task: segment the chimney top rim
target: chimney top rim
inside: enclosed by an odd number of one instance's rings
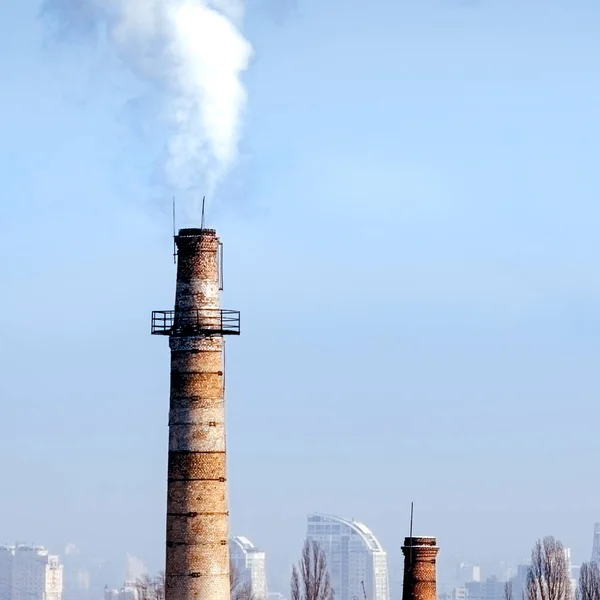
[[[210,236],[216,236],[216,229],[200,228],[196,228],[192,227],[190,228],[183,228],[179,230],[177,237],[187,237]]]
[[[407,536],[404,540],[404,547],[421,548],[432,548],[437,547],[437,540],[435,536],[413,536],[411,537]]]

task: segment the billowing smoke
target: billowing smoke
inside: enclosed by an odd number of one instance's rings
[[[246,93],[240,77],[248,66],[253,48],[239,31],[244,10],[244,0],[45,0],[44,11],[58,17],[63,27],[87,25],[106,27],[109,39],[128,68],[138,76],[155,84],[166,99],[165,109],[170,128],[165,169],[168,184],[183,191],[200,185],[210,194],[236,160],[241,122],[246,101]]]

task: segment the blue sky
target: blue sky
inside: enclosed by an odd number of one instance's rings
[[[597,433],[600,354],[598,204],[600,6],[590,0],[416,1],[303,0],[275,16],[267,3],[250,3],[245,32],[256,52],[245,80],[249,95],[240,160],[212,204],[210,217],[225,243],[225,306],[242,310],[243,337],[228,342],[228,432],[232,529],[270,552],[275,589],[285,586],[280,575],[299,552],[307,512],[315,510],[364,519],[390,553],[390,569],[399,571],[409,503],[416,502],[418,532],[439,536],[445,558],[523,560],[536,537],[553,533],[573,548],[576,562],[589,558],[593,520],[600,520],[600,485],[594,471],[600,445]],[[149,312],[171,307],[174,289],[168,196],[156,177],[156,166],[167,135],[157,119],[154,92],[132,78],[102,41],[55,44],[34,0],[0,5],[1,165],[4,198],[1,225],[0,361],[2,366],[0,437],[2,538],[32,540],[56,548],[70,540],[102,555],[128,549],[159,569],[163,554],[168,383],[168,344],[149,335]]]

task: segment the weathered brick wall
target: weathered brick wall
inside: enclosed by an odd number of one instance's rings
[[[429,537],[407,537],[402,548],[405,557],[404,566],[403,600],[436,600],[436,559],[439,549],[436,544],[436,539]]]
[[[171,358],[171,391],[169,423],[168,497],[167,501],[166,600],[230,600],[229,570],[227,477],[226,466],[223,354],[223,337],[181,336],[174,335],[170,338]],[[214,309],[220,308],[218,260],[219,241],[213,230],[183,230],[177,238],[178,255],[176,310],[199,310],[204,319],[214,319]]]

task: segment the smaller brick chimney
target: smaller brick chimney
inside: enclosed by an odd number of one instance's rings
[[[436,600],[436,557],[439,550],[435,537],[406,537],[402,551],[405,557],[404,568],[403,593],[402,600]]]

